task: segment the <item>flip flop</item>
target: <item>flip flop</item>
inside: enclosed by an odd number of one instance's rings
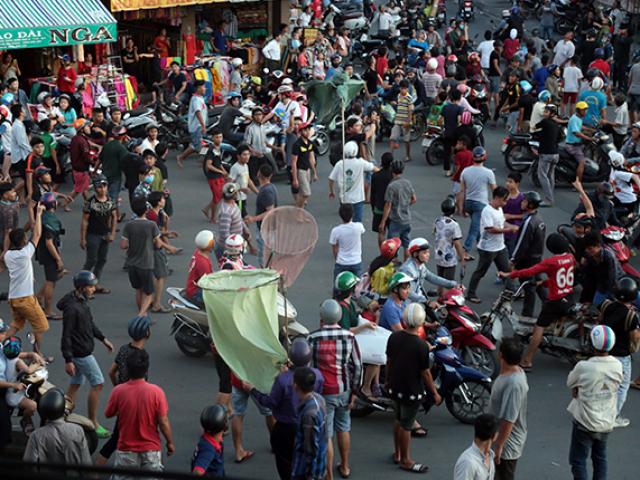
[[[428,434],[428,430],[422,426],[418,426],[420,427],[413,428],[411,431],[411,436],[415,438],[422,438],[427,436]]]
[[[630,383],[630,388],[636,389],[640,390],[640,382],[636,381],[634,381]]]
[[[240,459],[235,459],[234,462],[239,464],[244,462],[254,456],[255,453],[251,451],[245,451],[245,455]]]
[[[395,457],[395,453],[391,455],[392,459],[392,462],[397,465],[400,463],[400,460]]]
[[[481,303],[482,301],[479,297],[475,296],[471,296],[473,297],[468,297],[466,298],[469,302],[477,304]]]
[[[160,306],[162,307],[158,309],[152,309],[151,311],[154,313],[169,313],[173,310],[172,309],[164,306]]]
[[[526,366],[521,364],[519,366],[527,373],[532,372],[533,370],[533,366],[531,365]]]
[[[399,464],[399,468],[406,471],[414,473],[426,473],[429,469],[430,468],[426,465],[421,464],[416,462],[411,467],[407,467]]]
[[[347,472],[349,473],[344,473],[341,468],[341,464],[337,464],[337,468],[338,472],[341,477],[341,478],[345,479],[350,477],[351,471]]]

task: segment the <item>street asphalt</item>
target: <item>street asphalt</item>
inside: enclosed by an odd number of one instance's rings
[[[169,334],[172,316],[154,315],[157,322],[147,346],[151,359],[149,380],[161,386],[168,396],[176,450],[174,456],[164,459],[167,469],[185,472],[200,434],[199,417],[201,410],[216,399],[218,381],[212,356],[195,359],[184,357]],[[529,374],[528,418],[529,432],[524,454],[518,465],[518,479],[569,479],[568,455],[572,421],[565,409],[571,397],[565,381],[571,366],[556,359],[537,354],[535,371]],[[337,201],[328,199],[327,178],[331,166],[326,156],[319,161],[320,182],[314,184],[308,209],[316,218],[319,228],[319,240],[309,262],[289,292],[289,297],[298,309],[299,320],[310,329],[318,328],[318,305],[331,294],[332,258],[328,240],[330,229],[339,222]],[[170,266],[175,272],[168,278],[167,286],[184,286],[195,233],[209,226],[199,210],[211,197],[197,157],[190,157],[184,169],[177,169],[173,154],[168,161],[172,194],[175,208],[172,226],[181,236],[173,243],[184,248],[184,254],[170,258]],[[401,471],[391,462],[393,414],[376,414],[353,421],[351,451],[352,478],[387,479],[406,478],[412,475]],[[430,466],[428,478],[451,479],[456,457],[472,443],[473,429],[456,421],[443,406],[418,419],[429,429],[428,438],[412,440],[412,458]],[[97,296],[91,303],[95,321],[117,348],[128,341],[126,322],[136,314],[134,296],[122,267],[124,256],[114,241],[103,276],[103,284],[112,289],[113,294]],[[442,174],[442,168],[427,166],[419,144],[415,142],[405,176],[413,182],[419,200],[413,208],[413,236],[432,238],[432,226],[442,200],[451,192],[451,182]],[[256,454],[244,464],[235,464],[231,436],[225,437],[225,457],[227,476],[260,479],[277,478],[274,459],[270,452],[266,428],[255,407],[250,405],[245,421],[244,446]],[[638,478],[630,460],[637,452],[637,433],[640,423],[640,393],[631,390],[623,413],[631,419],[631,427],[612,432],[609,442],[609,478],[622,480]],[[85,253],[78,248],[81,202],[76,202],[71,213],[59,213],[66,231],[63,246],[63,257],[66,267],[73,272],[82,268]],[[576,193],[567,187],[557,189],[557,206],[542,211],[549,232],[568,220],[578,201]],[[53,322],[44,342],[44,351],[57,357],[51,368],[51,381],[66,388],[68,382],[60,352],[61,322]],[[507,172],[500,150],[505,129],[501,126],[484,130],[489,154],[488,167],[494,169],[499,183],[504,183]],[[486,311],[499,292],[492,269],[481,283],[478,293],[486,301],[473,307],[478,313]],[[366,266],[377,254],[376,235],[368,231],[363,238],[363,261]],[[95,352],[105,375],[114,357],[99,343]],[[472,25],[472,33],[484,31],[489,15],[479,10]],[[280,204],[292,204],[287,184],[281,178],[277,182]],[[56,287],[56,300],[71,289],[71,276],[66,276]],[[86,386],[79,393],[78,413],[86,413]],[[106,384],[100,403],[100,413],[104,410],[111,386]],[[488,6],[495,17],[506,2],[493,2]],[[0,317],[10,320],[9,308],[4,302],[0,307]],[[43,280],[42,267],[35,264],[38,288]],[[7,290],[8,278],[4,273],[0,279],[0,290]],[[377,158],[389,148],[386,144],[377,144]],[[100,415],[100,422],[111,429],[114,423]],[[365,226],[370,227],[371,211],[366,209]],[[527,178],[522,184],[523,192],[533,187]],[[466,235],[468,219],[459,219]],[[255,196],[249,199],[249,211],[254,210]],[[466,283],[474,265],[469,264]]]

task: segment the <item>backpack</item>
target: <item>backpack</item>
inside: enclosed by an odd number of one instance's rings
[[[625,329],[629,332],[630,327],[634,317],[636,316],[636,312],[634,308],[629,308],[626,315],[625,322]],[[604,315],[607,308],[616,302],[612,300],[607,299],[602,303],[600,307],[601,313],[601,320]],[[630,340],[630,353],[637,353],[640,349],[640,341],[635,342]]]

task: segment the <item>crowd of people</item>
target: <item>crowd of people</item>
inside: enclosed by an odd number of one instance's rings
[[[190,79],[176,62],[158,86],[187,109],[188,146],[176,156],[178,168],[207,145],[201,167],[212,196],[201,212],[216,228],[199,231],[190,261],[173,264],[189,271],[184,296],[202,309],[204,295],[197,281],[216,270],[253,268],[245,255],[256,254],[255,267],[262,267],[264,244],[260,228],[266,216],[282,202],[272,181],[280,159],[287,168],[293,205],[308,209],[319,174],[314,119],[303,84],[307,80],[362,79],[364,91],[350,104],[345,122],[345,142],[334,141],[329,156],[333,168],[326,179],[330,200],[337,200],[339,220],[328,237],[333,256],[332,297],[321,303],[318,328],[289,345],[288,361],[269,392],[261,392],[234,373],[214,349],[220,391],[216,403],[203,409],[200,420],[203,431],[192,457],[191,471],[199,475],[224,476],[224,437],[230,430],[236,464],[250,460],[254,453],[242,445],[243,422],[250,398],[265,419],[280,479],[316,479],[351,476],[351,409],[358,398],[389,398],[395,406],[392,461],[405,471],[425,474],[429,466],[411,456],[411,439],[428,435],[416,416],[426,398],[438,406],[443,400],[431,374],[429,334],[437,324],[438,294],[430,298],[426,282],[439,290],[461,289],[470,303],[482,303],[477,289],[493,263],[498,271],[495,281],[515,291],[517,279],[526,284],[520,318],[536,324],[527,347],[516,337],[503,338],[499,347],[500,374],[493,383],[489,411],[475,419],[473,444],[461,454],[453,469],[453,479],[513,479],[526,444],[528,381],[546,327],[571,313],[576,297],[600,310],[600,322],[585,337],[595,355],[578,363],[567,377],[573,421],[569,462],[575,479],[587,479],[586,461],[591,456],[595,478],[606,478],[608,434],[631,423],[622,413],[629,388],[640,388],[640,379],[632,380],[631,357],[640,343],[637,279],[627,276],[599,233],[605,227],[626,225],[633,215],[640,178],[628,169],[640,156],[640,55],[631,56],[632,30],[618,5],[607,17],[588,2],[574,2],[584,15],[578,27],[553,43],[548,21],[549,1],[545,2],[540,28],[528,32],[520,5],[505,11],[496,31],[486,31],[482,42],[474,46],[466,23],[454,17],[439,33],[430,1],[414,19],[392,2],[379,8],[370,19],[384,41],[370,56],[362,72],[353,65],[354,38],[346,27],[322,24],[329,3],[313,1],[277,30],[261,51],[271,72],[289,64],[287,75],[242,78],[243,61],[233,58],[230,87],[218,125],[210,129],[204,82]],[[171,312],[162,302],[169,256],[180,254],[170,222],[175,210],[168,185],[171,150],[152,123],[142,143],[131,145],[119,108],[79,105],[70,56],[62,59],[57,96],[44,92],[33,107],[20,87],[18,63],[5,55],[0,66],[0,128],[3,162],[0,183],[0,240],[12,322],[0,322],[0,448],[10,441],[10,409],[21,409],[21,427],[28,437],[25,461],[79,464],[92,463],[82,427],[65,421],[65,400],[76,402],[79,388],[88,381],[87,416],[103,444],[94,463],[146,470],[162,470],[163,438],[169,456],[175,449],[164,389],[147,381],[151,362],[145,347],[153,329],[151,315]],[[111,294],[101,277],[117,232],[136,306],[127,329],[132,340],[119,348],[107,373],[113,385],[103,417],[116,419],[111,432],[98,422],[105,367],[94,356],[96,339],[111,353],[117,349],[101,330],[102,314],[94,318],[89,300],[96,294]],[[412,234],[412,209],[422,191],[404,171],[417,154],[411,138],[422,110],[428,124],[442,127],[444,172],[452,187],[434,223],[434,242]],[[494,128],[502,118],[509,134],[530,133],[539,138],[538,176],[542,192],[520,192],[521,173],[510,173],[502,184],[485,164],[489,150],[475,125]],[[567,150],[578,162],[574,187],[579,197],[572,221],[573,237],[547,232],[542,209],[556,206],[554,172],[564,129]],[[52,352],[42,352],[50,321],[62,321],[61,352],[69,388],[49,390],[37,403],[28,397],[19,378],[55,361]],[[599,129],[611,133],[616,147],[604,161],[612,165],[610,178],[588,194],[581,183],[586,163],[585,148]],[[83,269],[73,275],[73,291],[56,293],[56,284],[68,273],[63,259],[74,253],[61,244],[74,202],[82,195],[79,247],[85,254]],[[357,334],[378,329],[390,330],[384,367],[363,363]],[[379,250],[367,267],[362,246],[368,204]],[[58,134],[69,139],[70,173],[58,154]],[[28,325],[33,335],[33,352],[27,352],[19,335]],[[35,290],[33,256],[43,269],[41,290]],[[311,26],[320,27],[312,44],[303,40],[303,30]],[[469,267],[474,267],[467,288],[455,279]],[[384,111],[390,105],[396,113],[385,134]],[[376,142],[387,137],[390,147],[378,159]],[[123,53],[135,62],[137,51],[130,41]],[[477,102],[478,84],[488,92],[488,102]],[[247,97],[255,104],[249,115],[239,107]],[[225,51],[225,36],[215,34],[216,50]],[[170,47],[167,36],[156,38],[157,49]],[[280,127],[274,141],[267,133],[271,122]],[[466,239],[458,219],[469,218]],[[128,192],[129,213],[120,194]]]

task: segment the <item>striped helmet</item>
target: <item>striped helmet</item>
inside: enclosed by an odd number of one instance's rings
[[[616,339],[615,334],[611,328],[607,326],[603,325],[597,325],[591,330],[590,337],[593,347],[596,351],[603,352],[608,352],[612,349],[615,344]]]

